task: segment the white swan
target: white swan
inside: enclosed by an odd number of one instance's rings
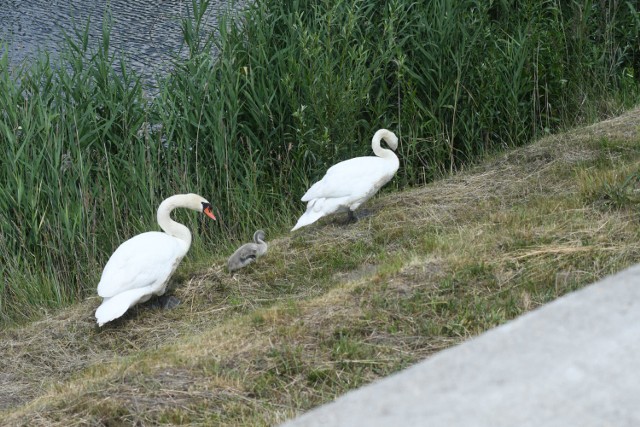
[[[234,252],[228,260],[227,265],[229,271],[233,272],[248,265],[267,252],[268,244],[264,241],[265,235],[264,230],[257,230],[253,236],[253,243],[247,243],[243,245]]]
[[[348,211],[350,220],[354,218],[353,212],[363,203],[371,197],[394,176],[399,167],[399,159],[393,151],[380,147],[382,138],[392,150],[396,150],[398,145],[398,139],[394,133],[385,129],[380,129],[374,135],[372,141],[372,148],[377,157],[371,156],[359,157],[340,162],[328,169],[324,177],[313,185],[304,195],[301,200],[308,203],[306,212],[299,219],[291,231],[310,224],[327,215],[342,211]]]
[[[121,316],[133,305],[149,300],[152,296],[164,294],[169,279],[190,248],[192,237],[188,227],[172,220],[169,213],[176,208],[182,207],[202,212],[215,220],[211,205],[207,200],[196,194],[185,194],[169,197],[160,204],[157,214],[157,222],[165,232],[146,232],[135,236],[121,244],[112,255],[104,268],[97,290],[103,301],[96,311],[95,316],[100,326]]]

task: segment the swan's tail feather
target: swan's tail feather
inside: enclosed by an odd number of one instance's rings
[[[307,225],[311,224],[315,222],[323,216],[324,216],[324,213],[311,210],[304,213],[299,219],[296,224],[290,231],[295,231],[295,230]]]
[[[323,217],[348,208],[348,201],[349,197],[338,197],[336,198],[324,198],[314,199],[308,202],[307,209],[305,213],[300,217],[296,225],[292,228],[291,232],[299,228],[313,223]]]
[[[106,323],[121,317],[128,309],[139,302],[146,301],[150,296],[149,287],[134,289],[121,293],[109,298],[105,298],[96,311],[95,315],[98,325],[101,326]]]

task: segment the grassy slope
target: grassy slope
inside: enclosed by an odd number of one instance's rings
[[[232,279],[223,269],[226,254],[216,255],[207,266],[192,261],[178,272],[175,292],[184,303],[170,312],[141,307],[100,330],[94,325],[93,312],[100,301],[94,297],[70,309],[25,326],[0,332],[0,409],[5,425],[176,424],[271,425],[333,398],[339,394],[397,370],[639,260],[639,180],[624,181],[640,169],[639,109],[615,119],[545,139],[526,147],[498,155],[473,168],[419,189],[392,194],[388,191],[368,204],[372,214],[354,225],[342,225],[342,217],[323,220],[319,224],[272,240],[268,255]]]

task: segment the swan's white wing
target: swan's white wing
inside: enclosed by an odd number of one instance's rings
[[[398,168],[398,162],[378,157],[370,156],[366,157],[359,157],[341,162],[329,168],[324,177],[309,188],[301,200],[308,203],[306,212],[301,216],[292,231],[316,221],[326,215],[345,210],[355,210],[364,202],[372,196],[386,183],[393,177]]]
[[[350,159],[339,163],[331,167],[322,179],[314,184],[304,195],[301,200],[304,201],[309,201],[313,199],[351,197],[355,195],[364,194],[379,188],[391,179],[396,172],[397,168],[389,162],[383,159],[376,157],[370,156]]]
[[[147,287],[143,288],[133,289],[121,293],[110,298],[105,298],[101,305],[97,308],[95,315],[98,325],[101,326],[104,324],[122,316],[128,309],[137,303],[147,301],[151,296],[153,292],[152,287]]]
[[[109,298],[127,291],[151,286],[156,288],[164,284],[175,269],[187,250],[186,245],[180,240],[165,233],[157,232],[148,232],[136,236],[126,241],[117,248],[105,266],[98,288],[98,294],[104,298]],[[150,291],[155,293],[157,289]]]

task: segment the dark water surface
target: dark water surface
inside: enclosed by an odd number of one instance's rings
[[[63,33],[73,34],[74,26],[82,29],[90,18],[90,32],[92,41],[99,41],[104,14],[110,7],[113,23],[111,34],[111,48],[127,56],[129,65],[142,76],[146,83],[152,84],[157,72],[166,72],[170,66],[171,59],[186,52],[180,27],[181,19],[189,15],[188,11],[192,6],[191,0],[29,0],[0,0],[0,45],[6,45],[11,66],[16,67],[24,61],[28,61],[36,56],[39,50],[49,51],[55,59],[64,39]],[[216,27],[219,17],[231,8],[228,0],[212,1],[205,15],[206,28],[213,31]],[[239,10],[240,6],[236,5],[234,9]]]

